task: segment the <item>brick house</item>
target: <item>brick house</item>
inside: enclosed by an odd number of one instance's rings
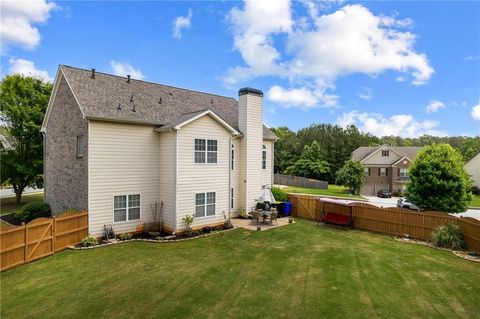
[[[360,147],[352,152],[352,159],[359,161],[364,165],[366,180],[361,190],[361,194],[366,195],[376,195],[379,190],[389,190],[395,193],[396,192],[403,194],[406,188],[406,185],[409,180],[408,169],[421,147],[391,147],[387,145],[372,147]]]

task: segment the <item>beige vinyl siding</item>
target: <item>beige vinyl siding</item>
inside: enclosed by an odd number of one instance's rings
[[[262,189],[262,156],[263,134],[262,98],[262,97],[252,94],[248,94],[239,96],[239,127],[244,136],[241,140],[241,179],[246,181],[246,185],[241,186],[246,188],[241,199],[242,201],[241,207],[248,211],[256,205],[256,201]]]
[[[160,163],[160,200],[159,205],[163,200],[163,220],[167,229],[173,231],[175,218],[175,148],[176,132],[163,132],[161,133],[157,133],[160,137],[160,151],[158,159]]]
[[[116,232],[130,232],[141,228],[144,222],[148,222],[152,220],[150,208],[150,203],[160,200],[160,135],[154,131],[154,127],[150,126],[91,121],[89,127],[90,131],[89,164],[89,230],[91,235],[98,236],[103,234],[104,225],[111,224]],[[140,220],[113,223],[113,195],[141,194],[141,216]]]
[[[180,230],[184,229],[182,218],[186,215],[190,215],[195,214],[195,194],[205,192],[216,192],[216,212],[215,216],[204,217],[195,219],[192,227],[196,227],[218,223],[222,223],[224,220],[223,212],[228,213],[229,207],[229,176],[230,164],[229,166],[231,145],[229,132],[209,115],[206,115],[183,127],[177,131],[178,137],[178,165],[177,188],[177,229]],[[217,140],[217,164],[202,163],[204,164],[194,163],[194,142],[196,138]]]
[[[241,187],[240,183],[243,182],[240,177],[240,171],[241,167],[240,162],[240,139],[236,138],[238,139],[233,139],[232,142],[235,147],[235,155],[234,170],[232,170],[231,181],[231,185],[234,189],[234,205],[232,209],[232,213],[233,212],[235,216],[238,211],[240,203],[241,194],[240,193],[240,187]]]
[[[272,149],[273,143],[273,142],[268,140],[264,140],[262,144],[266,146],[267,159],[266,157],[266,169],[262,169],[262,186],[266,185],[270,187],[272,186],[272,159],[273,159],[272,155],[273,147]]]
[[[480,153],[473,158],[468,162],[465,164],[465,168],[473,181],[473,184],[477,186],[478,187],[480,187]]]
[[[384,156],[382,156],[382,148],[365,160],[361,162],[363,163],[361,164],[368,165],[383,165],[392,164],[399,160],[402,156],[399,155],[389,148],[389,155],[388,157]]]

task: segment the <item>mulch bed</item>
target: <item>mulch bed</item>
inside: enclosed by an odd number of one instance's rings
[[[21,224],[21,222],[16,219],[15,214],[16,213],[9,213],[11,214],[2,215],[0,218],[2,221],[8,224],[15,226],[20,226]]]

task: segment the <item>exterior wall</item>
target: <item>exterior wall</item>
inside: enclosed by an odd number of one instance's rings
[[[176,132],[163,132],[161,133],[157,133],[160,137],[160,142],[158,160],[160,164],[160,181],[159,188],[160,186],[159,204],[163,201],[163,221],[167,230],[174,231],[175,221],[175,160]]]
[[[228,215],[229,207],[229,181],[231,141],[230,140],[231,136],[229,132],[215,120],[209,116],[204,116],[178,130],[178,161],[177,192],[177,230],[182,231],[184,227],[182,220],[183,216],[195,214],[195,194],[202,192],[216,192],[216,211],[214,216],[208,216],[200,218],[195,218],[192,227],[199,227],[205,225],[220,224],[224,222],[224,212]],[[212,164],[205,163],[203,164],[194,163],[194,142],[195,138],[213,139],[217,140],[217,164]]]
[[[410,160],[404,160],[400,161],[395,167],[392,167],[392,189],[391,187],[392,192],[397,192],[401,194],[403,194],[404,193],[406,189],[406,185],[409,180],[409,177],[400,177],[400,169],[402,168],[406,168],[408,169],[411,164]]]
[[[239,96],[239,128],[244,135],[241,141],[241,180],[245,181],[242,187],[242,191],[245,197],[241,199],[240,207],[244,208],[248,211],[257,204],[255,201],[258,197],[262,189],[262,181],[261,166],[262,156],[263,134],[263,104],[262,97],[256,94],[244,94]]]
[[[244,184],[240,177],[240,172],[241,166],[240,162],[241,156],[240,151],[241,153],[240,145],[242,140],[237,138],[232,140],[232,144],[234,145],[235,154],[234,167],[231,173],[231,187],[235,189],[233,195],[234,203],[233,208],[231,208],[233,215],[237,215],[239,208],[241,208],[241,197],[245,198],[241,194],[242,184]]]
[[[368,195],[376,195],[379,190],[387,189],[393,192],[397,192],[404,193],[406,184],[409,180],[409,178],[404,178],[399,176],[401,168],[408,168],[411,164],[409,160],[403,160],[394,166],[385,165],[383,166],[379,165],[375,166],[365,166],[370,168],[370,175],[366,177],[366,179],[363,188],[362,186],[361,194]],[[379,176],[380,167],[387,167],[387,176]]]
[[[100,237],[103,233],[104,225],[113,225],[113,229],[117,232],[129,232],[142,229],[143,223],[152,221],[150,203],[162,200],[160,194],[161,165],[160,158],[160,145],[161,139],[159,133],[155,132],[153,127],[144,125],[125,124],[94,121],[90,121],[89,130],[90,135],[89,164],[89,230],[92,235]],[[140,194],[141,205],[140,220],[113,223],[113,195],[125,195],[127,194]],[[171,207],[172,203],[166,203],[166,207]]]
[[[45,201],[50,204],[53,214],[57,214],[62,212],[69,208],[74,208],[78,210],[88,209],[88,123],[84,118],[72,92],[62,74],[59,78],[58,88],[53,103],[44,138],[44,161]],[[83,135],[84,145],[84,153],[83,157],[77,157],[77,135]]]
[[[370,157],[363,161],[361,163],[367,166],[372,165],[384,165],[389,166],[397,161],[402,157],[388,148],[382,148],[375,153]],[[389,150],[389,156],[387,157],[383,157],[382,154],[382,150]]]
[[[264,140],[262,145],[265,145],[267,150],[267,154],[266,169],[262,169],[262,185],[266,185],[270,187],[272,187],[272,175],[273,169],[272,164],[273,156],[273,142],[268,140]]]
[[[465,168],[473,181],[475,186],[480,187],[480,153],[473,158],[468,162],[465,164]]]

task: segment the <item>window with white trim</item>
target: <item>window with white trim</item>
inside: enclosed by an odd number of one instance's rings
[[[140,220],[140,194],[133,194],[131,195],[122,195],[114,196],[114,211],[113,209],[114,217],[114,222],[121,222],[133,220]]]
[[[389,157],[389,150],[382,150],[382,157]]]
[[[198,217],[213,216],[215,215],[216,203],[216,193],[214,192],[208,192],[206,193],[196,193],[195,196],[195,215],[198,219]]]
[[[262,169],[266,169],[267,153],[266,147],[267,146],[263,145],[262,152]]]
[[[84,139],[83,135],[78,135],[77,138],[77,157],[83,157],[84,153]]]
[[[218,144],[217,140],[195,139],[194,146],[194,163],[217,163]]]
[[[366,167],[364,167],[364,176],[369,176],[370,174],[370,168]]]
[[[402,177],[408,177],[408,172],[407,168],[400,168],[399,176]]]
[[[382,167],[382,168],[379,169],[379,176],[387,176],[387,168]]]
[[[231,170],[234,170],[235,158],[235,151],[233,143],[231,146]]]

